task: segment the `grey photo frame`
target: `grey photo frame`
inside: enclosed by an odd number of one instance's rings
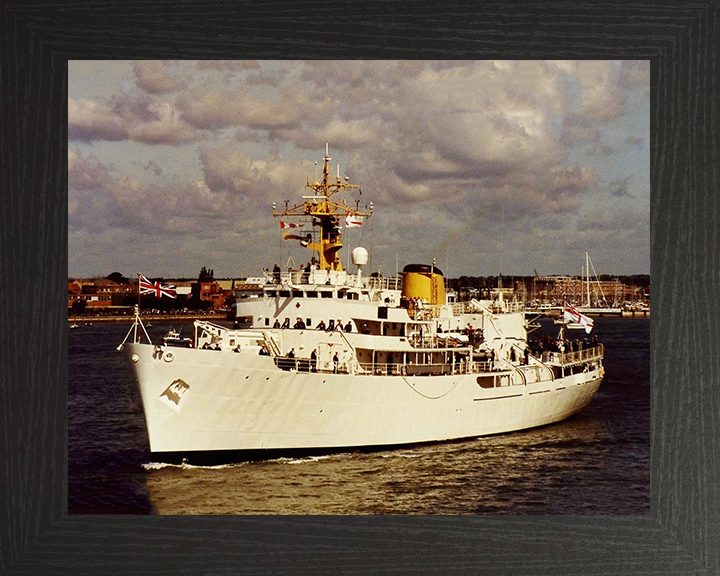
[[[0,256],[3,341],[0,356],[0,574],[334,574],[381,573],[526,574],[531,575],[720,574],[720,438],[719,267],[720,77],[720,18],[718,0],[671,3],[661,1],[568,3],[563,1],[466,3],[323,1],[314,3],[159,0],[137,3],[102,0],[86,3],[34,3],[6,0],[0,7],[1,173]],[[62,302],[67,266],[67,60],[81,59],[211,58],[240,58],[521,58],[644,59],[652,61],[651,235],[653,294],[651,377],[652,403],[652,507],[647,516],[243,517],[67,516],[67,334]]]

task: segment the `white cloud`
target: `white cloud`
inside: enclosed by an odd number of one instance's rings
[[[139,61],[134,64],[134,70],[137,80],[138,86],[146,92],[153,94],[162,94],[177,90],[180,86],[171,73],[169,69],[169,63],[162,61]]]
[[[174,105],[167,101],[157,100],[134,99],[122,94],[113,105],[102,104],[85,99],[68,98],[68,132],[70,141],[115,141],[128,140],[149,144],[169,144],[174,145],[198,140],[200,134],[184,122]]]
[[[108,173],[106,169],[96,157],[86,158],[80,155],[76,149],[68,148],[68,184],[71,189],[82,190],[98,189],[108,178]]]
[[[187,122],[200,129],[213,129],[244,125],[256,129],[267,129],[291,127],[299,122],[300,118],[298,107],[296,103],[281,102],[254,99],[248,92],[237,91],[224,91],[207,87],[200,87],[183,96],[179,103],[179,108]]]
[[[623,113],[627,95],[620,83],[620,72],[616,63],[612,62],[594,61],[596,62],[586,62],[578,66],[578,73],[582,86],[582,110],[583,114],[597,117],[604,120],[611,120],[617,118]]]
[[[125,121],[116,114],[109,106],[97,103],[87,99],[77,99],[68,97],[68,130],[70,140],[90,141],[95,140],[108,140],[115,141],[122,140],[128,137],[128,131]]]
[[[199,134],[184,122],[174,105],[166,101],[156,101],[149,104],[147,108],[154,118],[145,121],[137,120],[133,121],[129,129],[129,137],[134,141],[152,144],[178,144],[195,141],[199,138]]]

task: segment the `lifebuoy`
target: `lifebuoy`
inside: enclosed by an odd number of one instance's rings
[[[174,354],[172,352],[168,351],[163,356],[164,360],[169,363],[170,362],[172,362],[174,358]]]

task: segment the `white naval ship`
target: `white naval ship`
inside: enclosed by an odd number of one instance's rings
[[[285,239],[298,241],[311,251],[313,265],[297,270],[266,272],[262,294],[237,299],[234,329],[206,321],[195,321],[191,348],[151,342],[137,313],[133,341],[121,344],[138,382],[152,452],[167,457],[246,451],[269,453],[395,446],[468,438],[514,431],[555,423],[576,413],[589,403],[604,377],[602,344],[579,346],[564,341],[562,328],[555,346],[543,350],[529,345],[527,324],[521,305],[500,299],[457,302],[446,292],[443,274],[434,264],[410,264],[397,278],[362,274],[369,257],[364,248],[353,249],[353,274],[341,266],[342,226],[359,225],[372,215],[372,202],[364,211],[336,199],[336,194],[349,194],[359,186],[329,175],[329,156],[326,148],[322,181],[307,182],[310,192],[299,205],[274,214],[284,228],[294,228]]]

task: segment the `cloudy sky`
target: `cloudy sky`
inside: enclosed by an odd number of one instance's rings
[[[292,258],[299,265],[312,255],[294,242],[283,242],[271,205],[300,202],[329,142],[332,176],[338,169],[362,187],[361,205],[373,201],[374,215],[362,228],[347,230],[346,247],[364,246],[371,251],[371,268],[392,275],[406,264],[436,262],[446,276],[483,275],[580,274],[588,251],[597,274],[642,274],[650,271],[649,226],[649,62],[624,61],[77,61],[69,63],[68,107],[69,277],[105,276],[116,270],[129,277],[139,272],[149,277],[196,277],[202,267],[214,270],[216,277],[244,277]]]

